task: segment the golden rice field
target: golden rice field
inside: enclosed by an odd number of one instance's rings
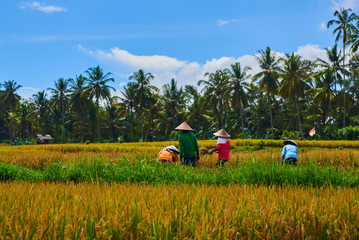
[[[136,143],[92,144],[69,144],[21,146],[0,146],[0,162],[4,162],[23,166],[34,169],[40,169],[52,163],[58,162],[65,163],[73,163],[81,161],[93,161],[99,158],[104,161],[109,161],[125,157],[126,158],[134,161],[139,158],[148,159],[155,159],[159,151],[164,147],[172,144],[178,147],[178,142],[158,142],[152,143],[146,142],[144,143]],[[298,157],[301,164],[314,163],[320,166],[334,166],[343,169],[357,169],[359,166],[359,141],[298,141],[300,148]],[[280,161],[281,157],[281,153],[282,141],[276,140],[266,140],[263,145],[273,147],[255,151],[236,151],[231,153],[229,164],[234,166],[252,161]],[[212,167],[216,164],[217,158],[215,154],[210,156],[203,153],[197,167]],[[235,148],[239,146],[254,146],[258,144],[259,140],[231,140],[231,149]],[[210,149],[215,147],[216,141],[210,140],[199,141],[199,147]],[[348,148],[341,147],[346,145]],[[326,146],[321,149],[320,146]]]
[[[94,182],[41,182],[0,180],[0,239],[305,239],[359,239],[359,188],[327,185],[322,187],[267,184],[260,185],[246,184],[215,185],[207,184],[136,184],[92,181]],[[178,142],[155,142],[157,143],[75,144],[22,146],[0,146],[0,164],[9,164],[39,171],[53,164],[69,165],[81,162],[91,162],[100,161],[111,165],[115,159],[125,159],[133,163],[144,160],[144,164],[156,163],[155,159],[159,149],[172,144],[178,146]],[[298,169],[311,164],[319,168],[329,167],[340,170],[355,177],[359,174],[359,141],[298,141],[300,148]],[[261,140],[231,140],[232,153],[230,161],[226,167],[235,169],[256,162],[280,162],[282,141],[263,141],[265,148],[260,150],[243,150],[239,146],[257,146]],[[215,169],[216,155],[211,156],[203,154],[193,175],[198,167],[202,173]],[[208,149],[213,148],[217,142],[211,140],[199,142],[199,146]],[[166,172],[171,173],[170,169],[163,168]]]
[[[105,239],[234,239],[301,239],[307,236],[314,239],[359,239],[359,192],[357,188],[318,188],[247,186],[229,186],[225,187],[180,185],[176,186],[161,186],[104,184],[100,186],[85,184],[37,184],[12,182],[0,184],[0,233],[1,239]]]

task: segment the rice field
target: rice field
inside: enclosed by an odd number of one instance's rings
[[[359,239],[359,225],[359,141],[300,141],[299,163],[297,167],[279,165],[282,141],[231,140],[231,159],[227,166],[219,169],[215,167],[216,155],[209,156],[203,153],[196,168],[174,165],[164,166],[156,161],[155,157],[160,149],[175,142],[107,144],[77,144],[22,146],[0,146],[0,239],[300,239]],[[210,149],[215,146],[215,140],[199,141],[200,148]],[[249,148],[261,145],[265,148]]]

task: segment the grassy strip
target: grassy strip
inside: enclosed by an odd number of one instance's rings
[[[82,162],[69,165],[58,163],[52,164],[42,170],[34,170],[5,163],[0,163],[0,180],[5,181],[10,181],[14,180],[36,182],[87,182],[98,183],[107,182],[157,184],[206,184],[210,185],[247,184],[281,185],[302,186],[348,186],[350,187],[359,186],[359,177],[357,174],[345,172],[341,170],[330,167],[319,167],[314,164],[309,164],[295,167],[289,166],[283,166],[274,162],[256,162],[248,163],[235,167],[227,166],[220,169],[216,169],[200,168],[196,169],[179,165],[172,165],[164,166],[157,162],[153,163],[146,161],[137,161],[134,163],[124,159],[111,162],[110,163],[99,160],[92,162]]]

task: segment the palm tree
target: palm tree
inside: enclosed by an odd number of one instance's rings
[[[335,40],[337,43],[342,37],[343,43],[343,67],[341,68],[345,69],[345,49],[348,39],[348,38],[355,29],[354,25],[352,24],[355,20],[359,19],[358,18],[355,13],[353,13],[351,9],[348,9],[340,8],[340,11],[336,10],[334,13],[334,17],[336,17],[336,19],[330,20],[327,24],[327,28],[328,28],[334,24],[338,26],[334,29],[333,34],[337,34]],[[346,75],[344,70],[343,72],[343,128],[345,128],[345,120],[346,110],[345,112],[346,86],[345,77]]]
[[[111,95],[110,91],[111,89],[115,91],[115,89],[107,84],[110,81],[114,82],[114,79],[109,77],[112,73],[108,73],[104,74],[102,69],[98,66],[97,67],[91,68],[84,72],[89,76],[85,79],[88,83],[88,84],[85,88],[85,92],[84,92],[86,96],[89,96],[89,99],[93,99],[94,97],[96,98],[97,114],[97,128],[98,142],[100,139],[100,134],[99,113],[99,102],[100,98],[109,100]]]
[[[265,51],[262,49],[258,50],[259,54],[256,58],[262,71],[257,74],[252,78],[253,82],[259,80],[258,90],[267,93],[268,100],[269,104],[270,116],[272,138],[273,140],[273,130],[274,126],[273,121],[272,108],[271,97],[278,93],[278,86],[279,84],[278,79],[280,70],[279,63],[279,59],[276,59],[275,52],[271,51],[270,47],[267,47]]]
[[[21,99],[21,97],[16,93],[22,86],[23,85],[18,85],[16,81],[12,80],[10,81],[5,81],[2,85],[5,89],[6,90],[2,90],[0,96],[1,97],[0,101],[5,107],[8,111],[14,111],[17,106],[18,106]]]
[[[310,91],[314,93],[314,96],[313,103],[316,108],[320,110],[321,114],[321,120],[323,127],[326,123],[326,121],[329,114],[332,110],[335,103],[335,94],[333,90],[333,85],[335,85],[336,80],[335,73],[334,69],[328,68],[323,73],[319,73],[319,75],[315,76],[315,88],[310,89]]]
[[[226,114],[224,108],[225,102],[228,96],[229,82],[229,77],[225,70],[218,70],[214,73],[210,73],[208,72],[203,76],[208,77],[208,80],[200,80],[197,86],[204,85],[204,94],[208,99],[208,104],[212,106],[214,116],[217,116],[218,123],[218,127],[224,128],[224,121]]]
[[[230,80],[229,83],[231,85],[232,89],[231,94],[232,106],[235,112],[237,112],[237,121],[238,119],[238,110],[236,109],[239,109],[239,113],[241,121],[242,131],[244,130],[243,109],[244,108],[248,106],[247,96],[245,90],[248,86],[248,84],[244,81],[250,78],[250,75],[247,75],[248,70],[252,69],[246,65],[242,70],[240,63],[238,62],[236,63],[231,65],[231,67],[228,71]]]
[[[177,83],[172,77],[170,84],[165,84],[163,87],[163,99],[165,107],[169,112],[169,115],[172,121],[172,129],[174,129],[175,128],[177,124],[176,120],[177,116],[183,108],[184,102],[184,92],[182,87],[178,88]]]
[[[151,141],[154,141],[155,139],[155,125],[154,127],[156,119],[158,122],[166,120],[165,119],[163,116],[163,107],[159,97],[157,94],[153,94],[150,98],[150,105],[148,109],[145,110],[149,113],[148,114],[151,131]]]
[[[344,70],[340,64],[342,60],[343,62],[343,57],[340,49],[338,52],[337,45],[336,43],[332,48],[325,48],[327,56],[327,57],[329,61],[327,62],[319,58],[316,60],[319,62],[319,66],[323,68],[323,74],[329,68],[333,70],[336,77],[334,87],[336,92],[337,79],[338,80],[340,80],[341,85],[342,77],[341,73],[342,74],[344,75],[345,68]],[[346,70],[346,74],[348,73]]]
[[[116,110],[115,114],[117,115],[116,121],[123,117],[128,117],[128,119],[130,126],[130,140],[132,143],[133,139],[133,124],[134,120],[133,113],[135,106],[135,93],[134,88],[132,84],[128,84],[121,93],[122,95],[120,98],[119,96],[120,102],[112,105],[116,108]]]
[[[88,104],[88,100],[84,95],[85,87],[86,89],[85,82],[86,82],[85,78],[81,75],[80,76],[76,76],[76,80],[71,79],[70,82],[71,87],[69,90],[69,103],[71,107],[73,112],[77,114],[78,120],[73,124],[79,126],[83,126],[84,116],[85,111],[86,107]],[[83,134],[81,131],[81,142],[83,142]]]
[[[58,108],[61,114],[62,126],[63,131],[62,132],[63,137],[63,141],[64,143],[66,138],[65,131],[65,115],[64,113],[66,109],[67,105],[67,93],[69,92],[68,88],[69,82],[72,80],[68,79],[60,78],[55,82],[55,88],[48,88],[48,90],[50,90],[54,97],[54,103],[58,105]]]
[[[148,108],[149,99],[151,93],[156,92],[159,90],[155,87],[150,85],[150,80],[154,78],[154,76],[150,73],[146,73],[141,69],[139,69],[139,71],[133,74],[128,78],[133,81],[130,83],[132,84],[135,92],[136,97],[136,101],[135,103],[138,107],[140,115],[141,121],[141,133],[142,141],[144,141],[144,125],[143,123],[145,110],[146,106]]]
[[[303,97],[305,90],[310,88],[308,82],[310,82],[309,75],[311,68],[311,62],[307,60],[302,61],[300,56],[293,54],[286,54],[285,58],[280,59],[282,60],[284,66],[283,69],[283,73],[279,76],[283,79],[279,87],[279,95],[286,99],[289,99],[294,102],[298,121],[301,135],[303,139],[303,134],[300,119],[298,105],[298,98]]]
[[[33,111],[29,113],[29,118],[32,120],[38,120],[39,132],[41,134],[43,134],[43,124],[45,119],[45,115],[47,110],[47,101],[46,97],[47,95],[44,90],[43,92],[39,92],[33,95],[34,102],[36,107]]]

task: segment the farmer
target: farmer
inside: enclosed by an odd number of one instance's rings
[[[198,146],[197,139],[194,133],[192,131],[194,130],[185,122],[184,122],[174,129],[180,131],[182,131],[181,132],[178,138],[179,139],[180,157],[181,161],[186,165],[190,165],[194,167],[195,167],[195,162],[199,160],[199,150]]]
[[[171,145],[172,146],[167,146],[167,147],[163,149],[158,153],[157,160],[164,163],[175,163],[179,161],[177,154],[179,154],[179,152],[177,148],[175,146]]]
[[[281,163],[292,165],[292,164],[296,166],[297,164],[298,145],[297,144],[295,141],[291,140],[285,140],[284,142],[283,140],[284,147],[283,147]]]
[[[217,144],[216,148],[207,152],[211,155],[214,152],[218,152],[218,161],[216,165],[218,167],[222,166],[229,160],[230,152],[230,143],[228,139],[231,136],[223,129],[220,130],[213,134],[218,137]]]

